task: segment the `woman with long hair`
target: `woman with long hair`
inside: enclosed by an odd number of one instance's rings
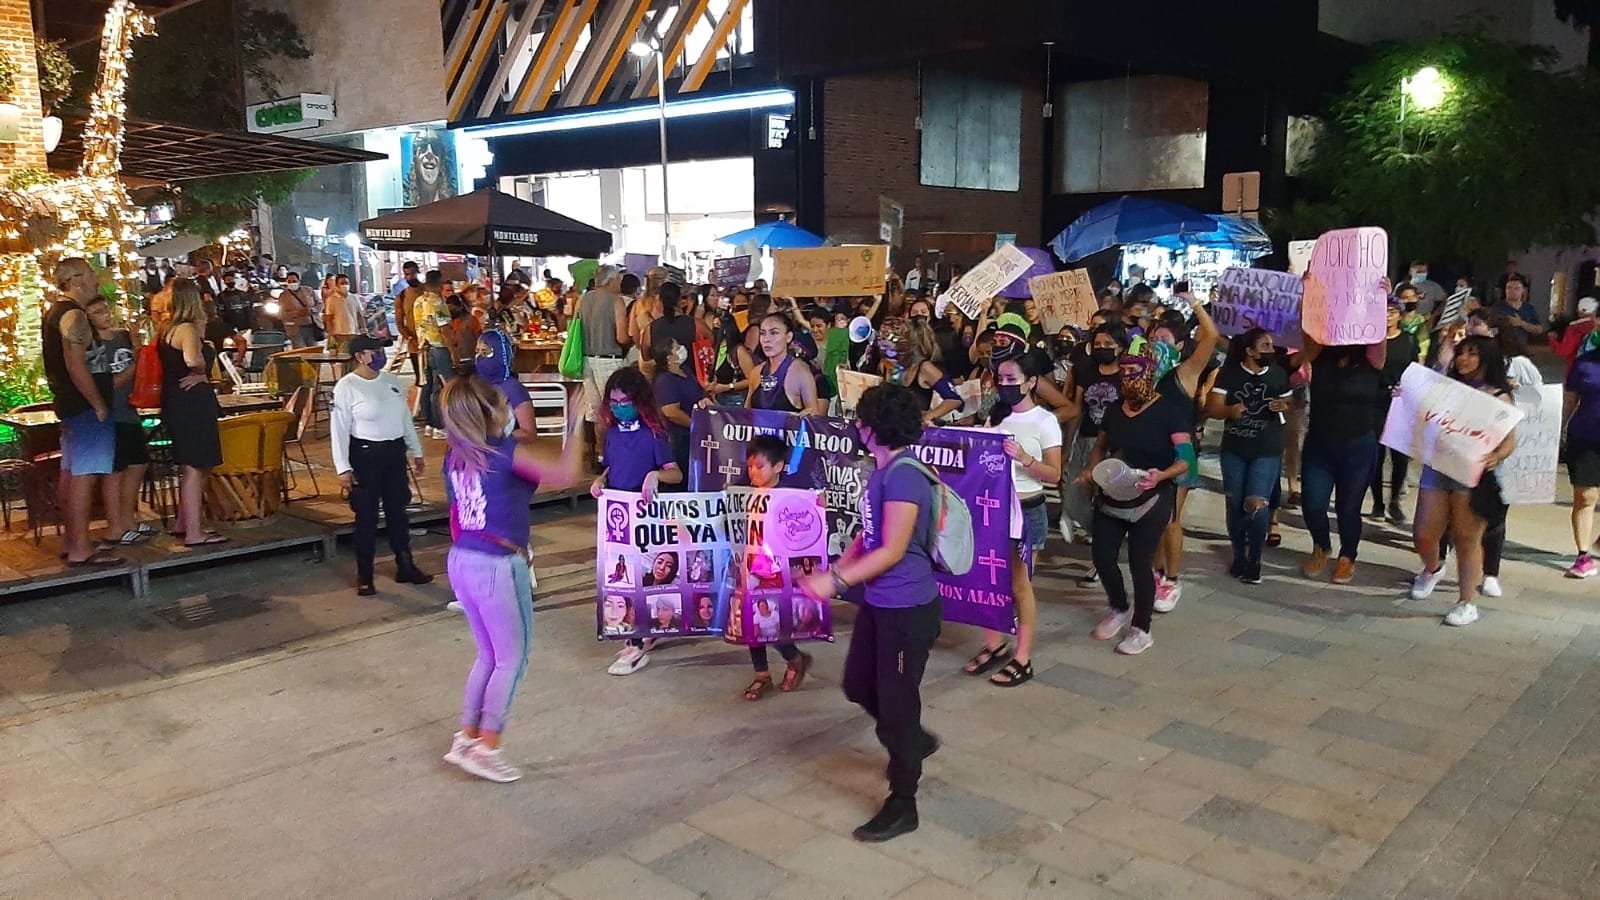
[[[1362,532],[1362,504],[1367,493],[1377,452],[1383,399],[1382,372],[1387,356],[1386,338],[1367,346],[1342,346],[1324,347],[1306,334],[1305,345],[1293,364],[1308,363],[1311,368],[1309,417],[1301,460],[1303,518],[1313,541],[1313,553],[1300,567],[1307,578],[1320,577],[1333,553],[1328,520],[1329,505],[1337,493],[1335,510],[1340,544],[1331,582],[1341,584],[1352,581]]]
[[[1152,323],[1148,337],[1158,358],[1158,390],[1191,410],[1193,445],[1199,447],[1207,395],[1217,370],[1215,350],[1219,333],[1204,304],[1185,290],[1180,296],[1187,300],[1193,310],[1195,330],[1191,340],[1188,321],[1180,313],[1172,312]],[[1157,584],[1156,611],[1164,613],[1174,609],[1181,595],[1179,579],[1182,570],[1183,544],[1182,523],[1189,491],[1203,484],[1196,465],[1176,482],[1173,520],[1167,527],[1157,559]]]
[[[1492,506],[1501,503],[1498,481],[1493,470],[1514,451],[1516,443],[1514,431],[1487,455],[1478,485],[1467,485],[1424,465],[1419,481],[1419,495],[1414,528],[1415,545],[1423,566],[1412,584],[1411,599],[1423,600],[1430,596],[1444,575],[1439,542],[1448,529],[1457,552],[1458,601],[1444,618],[1446,625],[1468,626],[1480,617],[1472,598],[1482,576],[1483,536]],[[1469,334],[1455,346],[1452,354],[1441,345],[1441,361],[1449,376],[1506,404],[1513,404],[1503,354],[1493,337]]]
[[[747,407],[805,414],[825,414],[827,404],[820,398],[814,371],[806,362],[799,361],[794,351],[795,325],[790,317],[782,313],[773,312],[762,317],[757,324],[759,345],[763,359],[753,373],[746,401]]]
[[[217,422],[222,414],[209,375],[216,351],[202,341],[207,318],[200,290],[193,280],[179,277],[171,285],[171,316],[157,336],[157,348],[162,366],[162,417],[172,443],[172,459],[183,469],[180,481],[179,527],[173,531],[188,546],[222,543],[228,539],[201,528],[203,492],[210,469],[223,462]]]
[[[719,326],[713,333],[716,344],[716,353],[711,382],[705,386],[706,392],[719,406],[744,407],[754,379],[752,374],[757,367],[758,327],[751,326],[741,330],[737,324],[736,314],[743,311],[734,309],[721,312],[718,316]],[[736,297],[745,296],[742,291]]]
[[[998,397],[988,420],[990,428],[1007,433],[1003,449],[1012,462],[1011,473],[1022,515],[1019,540],[1013,541],[1010,558],[1011,585],[1017,616],[1017,641],[1014,653],[1006,645],[1002,633],[985,630],[985,648],[967,663],[964,670],[971,675],[981,674],[1003,661],[1006,665],[989,679],[1003,688],[1022,684],[1032,679],[1031,651],[1038,619],[1030,566],[1024,561],[1023,540],[1032,552],[1034,565],[1045,546],[1050,527],[1043,490],[1060,482],[1062,433],[1060,423],[1050,410],[1036,403],[1035,388],[1052,368],[1049,358],[1038,351],[1031,351],[1018,358],[1002,362],[996,371]]]
[[[1107,323],[1096,327],[1090,332],[1088,358],[1082,364],[1074,367],[1063,390],[1076,410],[1077,430],[1069,448],[1062,496],[1065,513],[1076,527],[1085,528],[1093,522],[1092,492],[1086,474],[1092,467],[1089,462],[1099,438],[1105,415],[1121,401],[1122,371],[1118,361],[1128,351],[1128,338],[1121,324]],[[1089,587],[1098,582],[1098,571],[1092,566],[1080,582],[1080,586]]]
[[[568,414],[574,430],[559,456],[513,439],[514,417],[503,395],[485,380],[465,375],[451,380],[444,389],[439,402],[449,445],[444,466],[452,493],[451,518],[453,540],[447,562],[450,583],[470,626],[478,653],[466,681],[460,725],[445,760],[480,778],[501,783],[515,781],[522,774],[504,759],[499,743],[514,695],[525,670],[532,637],[532,588],[527,548],[531,522],[530,501],[540,484],[563,487],[578,478],[584,445],[576,433],[583,417]],[[573,413],[587,405],[579,399]]]
[[[931,425],[937,420],[960,409],[963,401],[938,364],[924,355],[924,350],[931,348],[936,352],[932,331],[924,325],[919,327],[901,317],[891,316],[884,319],[877,336],[880,373],[886,383],[898,384],[909,389],[922,411],[924,425]],[[936,404],[935,393],[941,398]],[[913,306],[927,302],[919,300]]]
[[[1566,427],[1566,463],[1573,492],[1571,525],[1578,556],[1565,573],[1567,577],[1582,579],[1594,576],[1600,568],[1591,555],[1595,540],[1594,524],[1596,503],[1600,503],[1600,328],[1583,337],[1564,381],[1564,407]]]
[[[1229,574],[1247,584],[1260,584],[1262,554],[1269,527],[1269,504],[1280,473],[1285,415],[1294,404],[1286,372],[1276,364],[1272,333],[1256,327],[1233,339],[1226,361],[1207,400],[1206,415],[1224,420],[1220,457],[1226,508],[1226,525],[1233,553]]]
[[[689,345],[682,344],[674,335],[658,327],[669,320],[665,317],[654,322],[652,330],[656,335],[650,349],[655,373],[653,388],[659,412],[667,427],[673,454],[680,470],[687,472],[690,446],[689,439],[692,411],[703,403],[704,395],[700,385],[686,368],[689,362]]]

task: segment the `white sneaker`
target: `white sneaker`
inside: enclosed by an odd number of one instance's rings
[[[1483,581],[1480,587],[1480,591],[1484,596],[1492,598],[1498,598],[1502,596],[1503,592],[1497,577],[1493,576],[1486,576]]]
[[[453,600],[448,602],[446,607],[447,611],[457,614],[464,614],[464,609],[461,603],[457,600]]]
[[[1110,640],[1118,635],[1127,626],[1131,619],[1131,612],[1119,612],[1112,610],[1093,631],[1093,639],[1101,641]]]
[[[1153,645],[1153,639],[1148,633],[1137,628],[1130,628],[1127,634],[1115,649],[1116,653],[1124,655],[1137,655],[1143,652]]]
[[[458,731],[454,736],[450,750],[443,757],[444,762],[458,766],[462,765],[468,751],[479,744],[479,738],[465,736],[463,732]]]
[[[1444,567],[1442,563],[1434,572],[1421,571],[1414,579],[1410,592],[1411,599],[1418,601],[1426,600],[1434,592],[1444,575]]]
[[[522,776],[522,772],[505,761],[501,750],[488,748],[478,742],[465,752],[459,765],[465,771],[480,778],[499,783],[507,783],[517,781]]]
[[[621,676],[630,675],[645,667],[649,661],[649,655],[641,649],[630,645],[625,650],[608,669],[609,674]]]
[[[1158,573],[1156,577],[1156,591],[1154,603],[1154,612],[1165,613],[1172,611],[1179,601],[1181,594],[1181,587],[1177,580],[1168,578]]]
[[[1475,605],[1469,602],[1458,602],[1444,617],[1445,624],[1456,626],[1467,626],[1479,620],[1479,613]]]

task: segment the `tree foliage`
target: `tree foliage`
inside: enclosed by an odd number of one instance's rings
[[[315,176],[316,169],[302,169],[196,179],[182,183],[179,210],[173,221],[173,227],[181,231],[211,239],[227,234],[248,218],[258,200],[273,205],[287,203],[295,189]]]
[[[1380,225],[1388,229],[1395,247],[1407,254],[1487,263],[1533,245],[1595,244],[1594,212],[1600,208],[1600,126],[1590,112],[1600,108],[1600,83],[1585,71],[1554,72],[1556,54],[1550,48],[1497,43],[1480,30],[1380,48],[1376,56],[1354,72],[1344,92],[1332,102],[1305,174],[1318,199],[1275,213],[1274,226],[1302,237],[1318,233],[1328,225]],[[1403,97],[1402,81],[1427,66],[1436,67],[1447,86],[1442,103],[1428,110]]]

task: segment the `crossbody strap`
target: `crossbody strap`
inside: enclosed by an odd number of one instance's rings
[[[908,463],[930,482],[930,491],[932,495],[932,519],[923,547],[930,560],[934,559],[935,532],[944,517],[944,494],[939,488],[943,483],[932,470],[912,455],[907,454],[896,459],[891,465],[891,469],[903,463]]]

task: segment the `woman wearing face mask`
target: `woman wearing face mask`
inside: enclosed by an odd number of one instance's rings
[[[699,384],[685,369],[689,358],[688,349],[669,333],[658,333],[650,352],[656,372],[653,388],[662,418],[666,424],[673,455],[681,472],[687,472],[690,446],[689,437],[692,412],[705,398]],[[668,320],[657,320],[657,325]]]
[[[411,498],[406,458],[417,473],[422,471],[423,451],[402,387],[394,375],[384,371],[387,360],[384,340],[363,335],[353,338],[348,345],[357,367],[336,383],[331,408],[331,447],[335,472],[355,514],[354,543],[358,574],[358,596],[375,595],[374,564],[378,511],[381,502],[388,528],[388,539],[396,561],[396,582],[426,585],[434,577],[419,570],[412,559],[407,506]]]
[[[1487,456],[1479,485],[1471,487],[1424,465],[1419,481],[1419,494],[1414,535],[1417,551],[1423,565],[1411,588],[1412,600],[1427,600],[1443,577],[1443,563],[1440,554],[1440,538],[1448,531],[1457,550],[1458,601],[1444,618],[1445,625],[1468,626],[1480,617],[1472,596],[1482,574],[1482,542],[1487,519],[1501,502],[1494,469],[1515,450],[1515,432],[1511,433]],[[1467,336],[1453,349],[1447,371],[1451,377],[1505,403],[1512,404],[1511,387],[1506,377],[1504,357],[1494,339],[1486,336]]]
[[[1214,350],[1219,332],[1204,305],[1185,289],[1177,295],[1188,301],[1193,311],[1197,328],[1193,340],[1184,347],[1188,324],[1179,313],[1172,313],[1152,326],[1150,337],[1158,358],[1158,390],[1191,411],[1191,431],[1193,446],[1198,447],[1206,399],[1217,369]],[[1173,519],[1163,536],[1161,549],[1157,557],[1157,590],[1155,610],[1163,613],[1172,611],[1180,598],[1179,578],[1182,570],[1183,518],[1189,491],[1201,484],[1197,466],[1193,466],[1176,482]]]
[[[660,338],[665,337],[675,341],[685,350],[686,358],[682,364],[683,371],[689,378],[694,379],[694,368],[687,358],[689,350],[701,336],[693,316],[683,312],[684,301],[681,286],[672,282],[665,282],[659,288],[662,316],[649,323],[644,330],[645,348],[653,350]]]
[[[1160,394],[1156,386],[1156,359],[1150,355],[1129,355],[1120,358],[1121,401],[1106,412],[1088,468],[1080,478],[1086,488],[1093,479],[1095,468],[1103,459],[1118,459],[1130,470],[1143,473],[1137,483],[1138,496],[1122,501],[1104,495],[1096,505],[1091,528],[1093,555],[1111,610],[1093,633],[1095,640],[1108,641],[1127,631],[1116,652],[1135,656],[1152,646],[1151,622],[1155,601],[1154,558],[1173,512],[1174,482],[1193,468],[1196,460],[1192,439],[1192,418],[1188,407]],[[1118,562],[1124,541],[1128,547],[1129,569],[1135,591],[1131,610]]]
[[[930,425],[940,418],[961,409],[962,403],[960,396],[938,365],[923,356],[923,340],[931,341],[933,334],[924,327],[925,334],[919,336],[905,319],[891,316],[885,319],[878,335],[878,346],[880,357],[880,373],[887,383],[898,384],[908,388],[919,404],[925,425]],[[942,399],[934,403],[935,393]]]
[[[521,435],[530,437],[535,434],[535,414],[530,395],[512,371],[512,360],[514,356],[514,346],[509,335],[496,329],[491,329],[480,336],[476,346],[474,368],[478,377],[494,386],[505,399],[512,412],[512,425]]]
[[[1221,446],[1221,462],[1226,508],[1226,525],[1234,557],[1228,573],[1246,584],[1260,584],[1262,551],[1268,531],[1268,506],[1279,477],[1283,439],[1284,415],[1294,403],[1286,372],[1277,364],[1271,333],[1256,327],[1232,341],[1227,359],[1207,399],[1207,415],[1225,421]]]
[[[1089,461],[1100,436],[1103,422],[1108,411],[1121,401],[1122,374],[1118,361],[1127,348],[1126,333],[1120,325],[1112,323],[1096,327],[1090,334],[1088,361],[1073,369],[1067,382],[1065,392],[1077,410],[1077,431],[1069,449],[1066,473],[1067,486],[1061,491],[1065,513],[1076,528],[1087,528],[1093,520],[1092,493],[1083,477],[1091,468]],[[1080,582],[1080,586],[1091,586],[1098,581],[1097,570],[1093,566]]]
[[[989,680],[1002,687],[1016,686],[1032,679],[1031,654],[1037,619],[1036,601],[1029,567],[1024,560],[1021,541],[1026,541],[1033,554],[1034,565],[1045,545],[1050,527],[1043,490],[1060,482],[1062,430],[1054,414],[1037,403],[1033,391],[1050,369],[1048,358],[1038,351],[1030,351],[1019,358],[1001,363],[996,371],[998,399],[989,416],[989,427],[1009,434],[1003,448],[1012,462],[1012,478],[1022,512],[1020,541],[1013,542],[1010,560],[1011,583],[1017,613],[1017,641],[1014,655],[999,632],[985,631],[985,648],[964,666],[968,674],[978,675],[1011,657],[1010,661]]]
[[[746,401],[747,407],[805,414],[825,414],[826,404],[819,397],[815,376],[809,365],[797,359],[793,351],[794,329],[792,321],[788,316],[772,312],[759,320],[758,339],[764,359],[756,368]]]

